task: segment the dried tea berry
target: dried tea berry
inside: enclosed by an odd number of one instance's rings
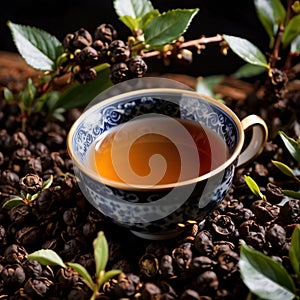
[[[257,200],[253,202],[251,206],[251,209],[255,215],[255,216],[259,221],[260,222],[265,223],[275,219],[278,217],[280,210],[279,206],[273,205],[267,201],[261,200]]]
[[[159,262],[157,258],[152,254],[145,254],[140,258],[139,263],[141,273],[147,276],[148,277],[152,277],[156,275],[158,273],[159,269]]]
[[[85,28],[80,28],[80,29],[72,34],[67,34],[63,41],[63,45],[65,49],[67,49],[72,52],[73,52],[77,49],[82,49],[88,46],[92,46],[91,45],[93,41],[92,37],[88,30],[84,29]]]
[[[277,204],[281,202],[284,197],[284,193],[283,193],[281,188],[278,186],[274,184],[269,182],[267,185],[266,192],[266,197],[268,201],[269,202],[273,204]]]
[[[176,248],[172,251],[172,256],[174,260],[174,261],[178,266],[181,269],[187,269],[192,259],[193,254],[191,248],[191,243],[185,243]]]
[[[284,228],[278,224],[272,224],[266,231],[266,238],[267,240],[271,245],[273,249],[281,249],[284,245],[286,242],[286,232]]]
[[[144,76],[147,71],[148,68],[146,63],[145,62],[141,57],[137,56],[137,57],[132,58],[127,61],[128,68],[131,76],[135,78],[140,78]]]
[[[90,46],[88,46],[77,52],[76,51],[75,60],[80,66],[95,66],[97,63],[98,65],[98,54],[97,50]]]
[[[123,62],[119,63],[117,63],[112,65],[111,68],[110,77],[111,81],[115,84],[122,82],[128,79],[129,70],[127,64]]]
[[[19,184],[21,189],[27,193],[32,194],[34,194],[38,192],[41,188],[43,184],[43,180],[39,175],[30,173],[26,175],[20,179]]]
[[[130,51],[129,49],[122,40],[114,40],[110,44],[109,43],[110,59],[112,63],[125,62],[130,56]]]
[[[299,223],[300,221],[300,199],[291,199],[285,203],[280,209],[279,217],[280,221],[284,222],[284,223],[288,222],[293,223]]]
[[[215,291],[218,289],[219,285],[219,281],[217,276],[215,272],[210,270],[208,270],[198,275],[195,282],[195,289],[199,294],[203,294],[206,295],[206,294],[210,295],[214,295]]]
[[[114,27],[113,25],[105,23],[102,24],[96,28],[94,35],[95,40],[101,40],[101,41],[109,43],[117,39],[117,32]]]
[[[95,69],[91,68],[83,68],[85,69],[80,69],[74,76],[74,77],[78,82],[83,83],[90,81],[96,78],[97,77],[97,73],[96,73]],[[58,144],[61,144],[61,140],[59,135],[56,134],[54,137],[57,137],[59,140]]]
[[[148,282],[144,284],[143,289],[141,294],[141,298],[142,300],[155,299],[159,299],[161,295],[161,291],[159,287],[153,283],[149,282]]]
[[[208,232],[210,231],[202,230],[196,236],[194,242],[195,249],[199,252],[200,255],[205,255],[210,256],[213,252],[214,247],[212,239],[212,235]]]
[[[6,265],[2,270],[0,274],[2,280],[5,287],[8,288],[16,288],[18,287],[25,281],[26,277],[25,273],[21,265],[17,264],[12,264],[14,265]]]
[[[173,260],[171,256],[166,254],[161,258],[160,267],[161,274],[168,276],[166,277],[173,276],[174,274],[173,267],[172,262],[173,264]]]

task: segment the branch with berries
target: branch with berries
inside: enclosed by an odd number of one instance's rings
[[[277,67],[279,62],[286,67],[300,52],[300,20],[299,7],[295,5],[288,6],[286,14],[284,8],[280,10],[281,14],[279,18],[275,17],[280,0],[269,3],[269,7],[261,6],[259,2],[255,2],[258,15],[270,36],[270,54],[265,55],[253,44],[247,40],[239,37],[222,34],[210,37],[202,36],[195,40],[185,41],[184,34],[200,9],[174,9],[161,13],[153,7],[149,0],[134,1],[130,0],[113,0],[114,8],[120,20],[130,29],[131,33],[125,41],[119,38],[117,32],[112,24],[101,23],[92,34],[84,28],[67,34],[62,42],[48,33],[37,28],[17,24],[7,21],[17,48],[28,65],[43,72],[39,85],[35,86],[30,80],[22,93],[14,95],[6,88],[4,92],[6,100],[19,100],[25,130],[26,120],[33,112],[47,111],[48,115],[62,120],[64,110],[74,107],[84,107],[100,93],[112,85],[129,79],[144,77],[149,68],[150,59],[155,57],[162,60],[163,66],[177,63],[190,64],[193,60],[193,56],[201,53],[209,43],[217,43],[220,47],[220,53],[225,56],[230,49],[247,63],[237,72],[243,76],[254,76],[264,71],[270,85],[271,97],[277,101],[283,96],[288,78],[285,69]],[[56,81],[67,74],[69,88],[60,95],[54,90]],[[289,48],[286,65],[280,55],[282,48],[285,52]],[[264,14],[265,10],[274,11],[274,15]]]

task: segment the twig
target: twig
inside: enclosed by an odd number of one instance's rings
[[[178,46],[178,50],[179,49],[194,47],[199,48],[200,46],[201,45],[216,42],[220,42],[224,39],[223,38],[221,35],[217,34],[216,36],[210,37],[202,37],[198,39],[180,43]],[[153,50],[155,51],[143,52],[142,51],[141,56],[144,58],[149,58],[159,56],[163,53],[162,52],[157,50]]]

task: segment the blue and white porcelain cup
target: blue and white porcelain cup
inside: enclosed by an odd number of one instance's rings
[[[186,223],[201,221],[225,197],[230,188],[236,168],[249,162],[261,153],[267,140],[268,134],[267,126],[262,118],[256,115],[250,115],[241,120],[237,117],[235,113],[220,101],[185,88],[181,83],[160,80],[147,79],[139,79],[138,84],[128,82],[117,85],[95,99],[75,122],[70,129],[67,140],[67,148],[74,165],[74,170],[81,190],[88,201],[105,216],[113,222],[130,230],[137,236],[148,239],[169,239],[180,233]],[[226,160],[219,166],[200,176],[196,175],[191,179],[160,185],[139,183],[134,185],[111,180],[100,176],[89,164],[89,153],[95,142],[114,127],[130,123],[137,118],[153,116],[152,115],[175,119],[183,119],[197,122],[215,132],[225,142],[227,147]],[[181,130],[174,120],[174,130],[170,132],[155,128],[150,125],[146,132],[158,130],[168,138],[173,140],[173,133]],[[245,134],[247,130],[252,130],[252,138],[245,144]],[[195,161],[196,168],[201,162]],[[181,161],[184,166],[184,157]],[[156,84],[148,84],[150,81]]]

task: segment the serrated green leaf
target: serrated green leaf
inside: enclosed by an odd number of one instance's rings
[[[112,278],[122,273],[122,271],[120,270],[110,270],[106,272],[105,272],[103,276],[101,278],[99,282],[99,286],[101,287],[104,283],[108,281]]]
[[[284,48],[288,47],[292,42],[292,41],[296,39],[296,37],[300,35],[300,15],[297,15],[290,19],[290,20],[286,26],[283,33],[282,38],[282,44]]]
[[[274,40],[274,38],[277,32],[278,28],[278,21],[280,24],[284,24],[286,16],[286,11],[280,0],[271,0],[273,1],[267,0],[254,0],[254,3],[257,15],[261,23],[265,29],[270,38],[270,47],[272,47]]]
[[[85,84],[74,84],[62,94],[58,101],[56,102],[55,107],[61,107],[67,109],[78,107],[84,107],[91,101],[100,93],[113,85],[109,77],[110,71],[109,64],[103,64],[101,69],[97,72],[97,77],[89,82]]]
[[[239,78],[250,78],[261,74],[266,72],[266,68],[258,65],[254,65],[249,63],[247,63],[242,66],[235,72],[231,75],[234,77]]]
[[[86,269],[81,265],[77,263],[73,263],[69,262],[66,264],[69,266],[77,272],[86,282],[89,287],[93,292],[94,288],[94,284],[95,285],[92,279],[92,278]]]
[[[4,96],[5,100],[9,101],[9,102],[14,100],[14,97],[12,92],[6,87],[4,89]]]
[[[216,85],[221,82],[224,78],[224,76],[220,75],[211,75],[213,76],[208,76],[203,78],[199,78],[197,79],[196,90],[198,93],[213,97],[215,96],[215,94],[213,90]]]
[[[158,16],[153,18],[147,25],[144,29],[144,33],[145,43],[151,47],[161,46],[175,41],[179,37],[184,34],[191,22],[193,18],[199,10],[198,8],[194,9],[181,9],[171,10],[164,13]],[[180,20],[180,22],[177,21]]]
[[[300,164],[300,145],[297,141],[290,137],[286,135],[283,131],[279,131],[278,133],[284,143],[285,146],[289,152],[298,163]]]
[[[114,0],[113,5],[114,3],[114,8],[116,12],[119,17],[128,16],[129,16],[134,19],[142,18],[143,16],[154,9],[151,2],[148,0]]]
[[[24,203],[23,199],[21,197],[15,196],[17,197],[14,197],[6,201],[2,206],[3,209],[11,209],[20,205],[23,205]]]
[[[99,278],[100,272],[101,272],[105,270],[106,265],[108,261],[108,246],[107,241],[103,232],[101,231],[100,231],[97,236],[97,237],[93,242],[94,254],[96,269],[96,276],[98,276]]]
[[[272,160],[272,163],[284,174],[290,177],[294,178],[296,177],[293,171],[290,167],[283,163],[278,161]]]
[[[66,266],[59,255],[54,251],[50,249],[41,249],[43,250],[39,250],[27,255],[28,258],[34,260],[38,261],[40,264],[45,265],[56,265],[66,268]]]
[[[55,70],[55,63],[57,58],[62,54],[63,50],[62,45],[57,38],[42,30],[37,28],[23,25],[16,24],[9,21],[7,24],[11,32],[16,46],[20,54],[28,64],[33,68],[39,70],[46,71]]]
[[[298,225],[297,225],[294,230],[292,234],[291,241],[291,243],[289,251],[289,255],[292,266],[298,278],[300,278],[300,226]]]
[[[290,52],[296,54],[300,54],[300,35],[298,36],[292,41],[291,45]]]
[[[247,185],[250,189],[254,195],[261,199],[265,198],[264,197],[264,196],[261,192],[259,187],[255,181],[249,176],[246,176],[245,174],[244,178]]]
[[[239,266],[242,280],[253,294],[254,294],[265,300],[291,300],[295,298],[296,288],[292,278],[283,266],[269,257],[260,252],[249,247],[244,242],[241,246],[240,255]]]
[[[253,44],[247,40],[239,37],[231,36],[227,35],[223,35],[224,40],[227,42],[232,51],[240,57],[245,61],[251,64],[260,66],[268,69],[268,65],[267,60],[264,54]]]

